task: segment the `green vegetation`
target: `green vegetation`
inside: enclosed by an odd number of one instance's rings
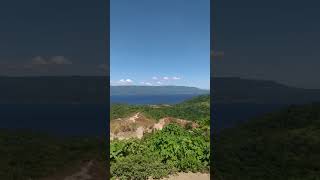
[[[119,118],[127,117],[136,112],[141,112],[148,117],[157,120],[168,116],[178,118],[184,119],[192,121],[195,121],[199,123],[206,122],[209,126],[210,120],[210,95],[202,95],[197,97],[193,98],[182,103],[170,106],[160,106],[160,108],[155,108],[150,106],[144,105],[135,105],[117,104],[113,104],[111,108],[110,117],[111,115],[111,120]]]
[[[210,118],[210,108],[209,103],[210,96],[200,96],[180,104],[169,106],[162,106],[158,108],[154,108],[149,106],[134,106],[117,104],[112,106],[111,111],[111,115],[112,119],[124,117],[136,112],[141,112],[145,115],[157,120],[164,117],[169,117],[181,118],[194,121],[200,124],[200,128],[183,128],[176,124],[170,124],[160,131],[156,131],[152,133],[145,134],[142,139],[116,140],[111,142],[110,156],[111,160],[111,174],[113,178],[128,179],[147,179],[148,177],[159,178],[181,171],[189,172],[187,171],[198,172],[209,172],[210,154],[210,130],[209,126]]]
[[[42,134],[9,132],[1,129],[0,134],[0,179],[17,180],[37,179],[57,174],[61,174],[63,171],[70,170],[70,167],[75,168],[79,167],[83,161],[90,160],[94,160],[103,167],[105,166],[105,155],[106,145],[103,140],[94,138],[55,138]]]
[[[111,173],[114,177],[118,177],[122,179],[146,179],[149,177],[158,178],[163,177],[178,171],[191,171],[196,172],[209,170],[210,138],[209,133],[201,130],[187,130],[175,124],[170,124],[160,131],[150,134],[149,134],[140,140],[133,139],[120,141],[113,141],[111,144],[110,159],[111,157]]]
[[[320,103],[300,106],[292,106],[279,112],[271,113],[260,118],[252,120],[241,126],[226,130],[214,137],[213,146],[215,147],[214,156],[214,162],[215,179],[220,180],[255,180],[253,179],[280,180],[288,179],[297,180],[319,180],[320,174]]]

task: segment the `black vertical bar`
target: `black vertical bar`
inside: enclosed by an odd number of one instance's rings
[[[105,40],[106,45],[105,49],[106,53],[105,52],[106,63],[107,67],[108,67],[106,71],[107,81],[106,96],[107,108],[106,110],[107,118],[102,121],[107,121],[104,123],[107,123],[106,128],[106,165],[107,175],[106,179],[110,179],[110,125],[109,127],[110,121],[110,0],[105,0],[107,1],[106,4],[106,35]]]
[[[215,29],[214,23],[215,25],[214,16],[214,0],[211,0],[210,3],[210,179],[213,179],[214,172],[214,168],[213,164],[214,160],[213,156],[214,154],[214,146],[213,148],[214,142],[214,112],[214,108],[213,104],[214,104],[213,98],[214,94],[213,90],[214,88],[213,83],[213,62],[214,58],[213,53],[215,48],[214,35],[214,27]]]

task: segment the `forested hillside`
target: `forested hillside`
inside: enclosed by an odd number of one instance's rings
[[[209,172],[210,154],[210,107],[209,103],[210,95],[196,97],[188,101],[173,106],[161,105],[138,105],[140,106],[117,104],[111,106],[111,113],[112,121],[121,121],[121,117],[126,117],[138,112],[151,119],[156,122],[160,119],[165,117],[182,118],[200,124],[198,128],[188,127],[182,127],[175,123],[171,123],[165,126],[162,130],[158,130],[146,133],[141,139],[133,138],[125,140],[115,140],[111,141],[111,149],[110,153],[111,163],[111,174],[114,179],[148,179],[149,177],[158,178],[164,177],[179,172]]]
[[[156,120],[169,116],[172,117],[184,119],[192,121],[203,122],[209,123],[210,119],[210,95],[201,95],[181,103],[174,105],[158,105],[154,106],[146,105],[138,105],[116,104],[112,104],[111,109],[110,115],[112,120],[118,118],[126,117],[136,112],[140,112],[149,117]]]
[[[7,180],[47,179],[45,178],[52,179],[51,176],[62,175],[69,175],[80,169],[83,164],[89,161],[95,162],[97,166],[96,173],[100,173],[100,176],[106,176],[105,160],[106,148],[107,146],[104,139],[94,138],[89,138],[53,137],[45,134],[26,132],[21,132],[9,131],[1,129],[0,132],[0,179]]]
[[[232,180],[243,179],[247,180],[264,179],[282,180],[286,179],[313,180],[319,179],[320,175],[320,104],[308,104],[310,105],[292,106],[281,111],[272,113],[256,119],[250,120],[249,122],[237,127],[225,130],[213,137],[214,158],[215,179],[220,180]]]

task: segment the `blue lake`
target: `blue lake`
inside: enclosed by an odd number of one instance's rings
[[[87,136],[103,136],[106,134],[105,131],[108,124],[108,114],[107,105],[88,105],[58,104],[11,104],[9,105],[0,105],[0,128],[7,129],[15,129],[31,131],[42,132],[58,135]]]
[[[154,96],[150,95],[142,95],[144,96],[139,95],[119,96],[111,96],[110,98],[110,102],[113,103],[118,103],[137,104],[174,104],[179,103],[194,97],[198,95],[183,94],[181,95],[158,95]]]
[[[276,104],[248,104],[238,103],[236,104],[218,104],[214,105],[213,109],[215,109],[211,113],[212,124],[213,126],[212,130],[217,131],[219,131],[225,128],[233,127],[237,125],[247,121],[253,118],[261,116],[267,113],[268,113],[279,110],[282,108],[286,107],[286,105]]]
[[[0,105],[0,128],[9,129],[23,129],[43,132],[60,135],[68,135],[101,136],[105,136],[108,125],[109,114],[108,105],[78,104],[13,104],[9,105]],[[219,131],[224,128],[233,126],[256,116],[279,109],[283,106],[279,105],[234,104],[216,104],[212,113],[213,125],[214,125],[213,130]],[[112,97],[111,100],[113,103],[144,104],[173,104],[181,102],[192,97],[193,96],[182,95],[177,96],[154,96],[150,97],[146,96],[141,97]]]

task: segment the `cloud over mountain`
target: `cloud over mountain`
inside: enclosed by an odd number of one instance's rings
[[[67,58],[63,56],[55,56],[47,58],[46,58],[42,56],[37,56],[33,58],[32,57],[31,64],[32,65],[67,65],[72,64],[72,61],[71,61]]]

